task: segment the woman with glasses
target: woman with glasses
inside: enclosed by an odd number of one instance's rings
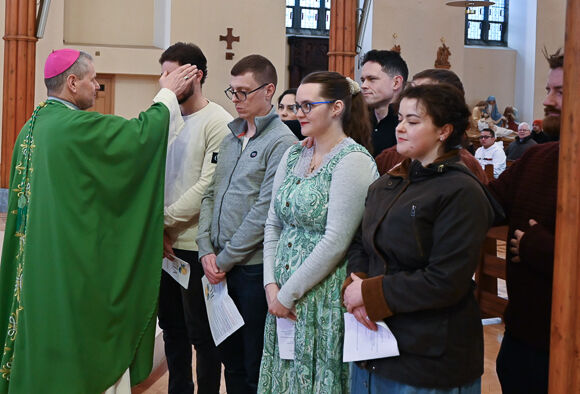
[[[446,394],[458,393],[475,394],[481,391],[480,377],[483,372],[483,335],[478,304],[475,299],[472,277],[478,261],[483,240],[495,217],[494,204],[482,184],[460,161],[457,147],[470,121],[470,113],[459,90],[447,84],[414,86],[402,92],[399,110],[399,123],[396,129],[397,151],[408,158],[370,186],[361,227],[348,251],[348,277],[345,283],[344,304],[360,323],[372,330],[377,330],[376,321],[385,321],[398,342],[400,356],[369,360],[353,364],[351,392],[368,394],[383,393]]]
[[[305,77],[297,92],[294,110],[301,124],[303,134],[314,140],[311,149],[298,144],[287,150],[279,165],[274,181],[273,196],[265,228],[264,251],[264,281],[269,310],[264,337],[264,348],[258,393],[337,393],[348,392],[348,366],[342,362],[344,310],[341,304],[341,287],[346,271],[345,252],[361,220],[368,185],[378,176],[372,155],[354,140],[370,143],[370,126],[366,106],[357,83],[334,72],[316,72]],[[276,332],[286,326],[292,343],[288,347],[293,354],[285,355]]]

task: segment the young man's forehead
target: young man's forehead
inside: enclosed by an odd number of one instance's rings
[[[253,72],[248,72],[235,76],[231,76],[230,81],[230,86],[235,89],[242,88],[251,89],[255,88],[258,83],[254,76]]]
[[[369,61],[364,64],[362,68],[361,73],[362,76],[373,75],[377,75],[384,74],[388,76],[388,73],[386,73],[380,63],[373,61]]]

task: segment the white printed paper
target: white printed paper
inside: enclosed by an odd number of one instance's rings
[[[377,322],[378,330],[372,331],[357,321],[353,314],[348,313],[344,313],[345,326],[345,330],[343,354],[343,362],[348,362],[375,359],[389,357],[398,356],[399,352],[396,339],[390,330],[384,322]]]
[[[278,341],[278,344],[280,359],[287,360],[294,360],[294,354],[295,344],[294,340],[295,336],[295,322],[292,320],[284,318],[280,318],[276,317],[276,325]]]
[[[232,299],[228,293],[226,279],[215,285],[210,284],[205,275],[201,278],[204,294],[204,298],[211,332],[215,345],[218,345],[244,325],[244,321]]]
[[[174,260],[171,260],[167,258],[163,258],[162,269],[165,271],[183,287],[187,290],[191,271],[190,268],[190,264],[183,260],[175,256],[172,256]]]

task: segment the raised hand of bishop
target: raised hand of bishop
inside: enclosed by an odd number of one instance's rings
[[[159,80],[160,86],[162,88],[166,88],[173,91],[178,97],[183,93],[190,88],[198,72],[197,66],[193,65],[185,64],[176,69],[170,73],[164,72],[161,76]]]

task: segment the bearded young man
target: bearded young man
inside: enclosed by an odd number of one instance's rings
[[[508,304],[504,316],[506,329],[497,360],[496,369],[504,394],[515,393],[546,393],[548,389],[550,331],[554,256],[558,169],[560,120],[562,105],[564,54],[559,51],[549,56],[545,52],[550,68],[546,87],[547,95],[543,103],[545,109],[544,130],[556,141],[533,146],[497,179],[489,184],[489,188],[505,211],[509,227],[509,243],[507,253],[507,278]]]
[[[233,118],[226,110],[203,95],[202,87],[207,75],[207,60],[200,48],[194,44],[178,42],[166,49],[159,59],[162,71],[172,73],[184,64],[195,64],[199,70],[192,80],[191,89],[178,97],[185,127],[170,134],[166,166],[165,189],[165,231],[164,235],[165,257],[172,259],[174,255],[190,264],[190,275],[187,290],[163,270],[161,281],[159,304],[159,324],[162,329],[169,373],[168,394],[194,394],[194,385],[192,371],[192,345],[194,345],[196,357],[197,393],[218,394],[221,376],[221,364],[211,334],[204,300],[202,284],[203,269],[198,260],[197,232],[202,197],[214,174],[220,144],[229,131],[227,125]]]

